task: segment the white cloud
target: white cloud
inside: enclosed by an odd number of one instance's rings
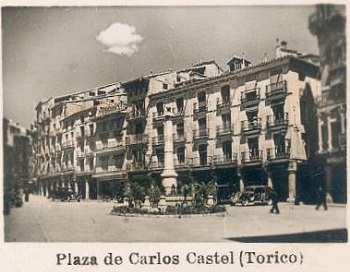
[[[114,23],[106,29],[100,32],[96,39],[104,45],[108,47],[107,51],[114,53],[118,55],[125,55],[130,56],[134,54],[134,53],[138,51],[138,45],[143,39],[143,37],[136,33],[135,27],[117,22]]]

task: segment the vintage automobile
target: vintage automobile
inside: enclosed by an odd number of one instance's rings
[[[54,200],[59,199],[57,200],[66,201],[74,201],[80,202],[81,198],[81,194],[77,193],[73,191],[68,188],[64,187],[60,187],[55,190],[51,191],[51,198]]]
[[[268,186],[264,185],[253,185],[251,186],[247,186],[242,193],[235,194],[231,197],[231,201],[232,205],[234,205],[241,204],[242,206],[255,205],[269,205],[272,203],[271,196],[272,189]]]

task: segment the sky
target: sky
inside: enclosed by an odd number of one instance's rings
[[[36,118],[35,107],[39,102],[51,97],[90,89],[118,81],[122,82],[155,72],[165,71],[170,68],[181,69],[203,61],[214,60],[226,71],[226,62],[234,55],[243,55],[255,64],[263,61],[265,52],[270,60],[275,57],[276,39],[287,41],[289,48],[304,52],[318,54],[317,38],[308,31],[308,18],[314,11],[314,6],[261,6],[161,7],[138,7],[2,7],[2,38],[3,106],[4,116],[17,121],[20,125],[29,128]]]

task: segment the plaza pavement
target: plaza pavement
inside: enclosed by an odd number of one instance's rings
[[[347,238],[346,210],[345,205],[330,205],[328,211],[321,209],[316,211],[315,206],[305,205],[296,206],[288,203],[279,203],[281,214],[269,214],[269,206],[229,207],[225,217],[189,217],[173,218],[167,217],[161,218],[121,217],[110,214],[114,202],[87,201],[77,202],[65,202],[53,201],[42,196],[30,195],[30,202],[25,202],[22,208],[12,208],[10,215],[4,216],[4,234],[5,242],[156,242],[345,242]]]

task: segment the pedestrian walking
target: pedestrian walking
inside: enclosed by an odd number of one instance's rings
[[[325,190],[321,187],[319,187],[317,194],[317,204],[316,209],[317,211],[322,204],[324,208],[324,210],[327,210],[328,209],[327,204],[326,198],[326,194]]]
[[[274,191],[271,191],[270,195],[272,202],[272,206],[270,210],[270,213],[274,213],[279,214],[280,212],[278,206],[279,196],[277,192],[273,190]]]

